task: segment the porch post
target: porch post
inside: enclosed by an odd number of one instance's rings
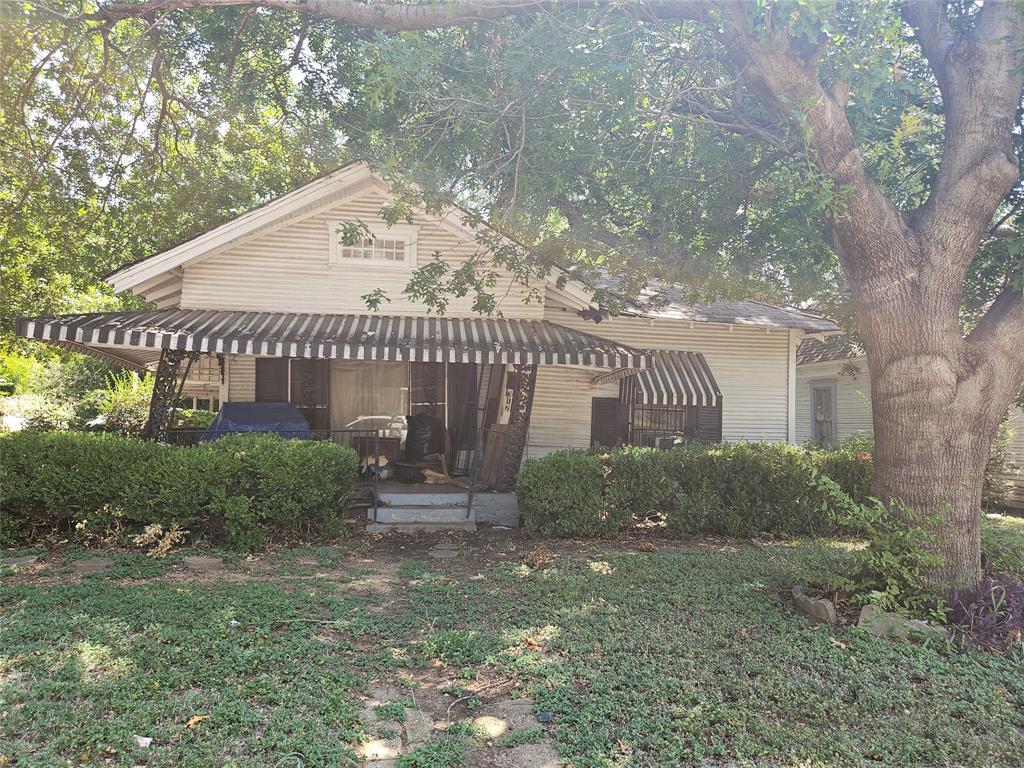
[[[163,349],[158,364],[147,424],[143,432],[143,437],[158,440],[166,439],[168,431],[171,426],[174,408],[175,408],[192,364],[199,356],[199,352]],[[179,385],[179,372],[182,362],[187,363]]]
[[[514,369],[517,379],[506,436],[504,451],[496,485],[496,490],[504,492],[512,488],[521,463],[527,439],[537,374],[537,365],[516,364]]]

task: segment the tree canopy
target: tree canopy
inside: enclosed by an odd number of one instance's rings
[[[459,26],[389,33],[360,30],[321,18],[232,2],[223,8],[177,11],[157,2],[140,18],[121,20],[116,8],[77,0],[30,2],[4,10],[0,67],[0,150],[5,334],[14,315],[107,306],[112,299],[97,287],[97,276],[205,229],[348,158],[359,157],[420,186],[414,196],[434,204],[459,202],[517,236],[541,262],[612,269],[627,292],[653,276],[684,282],[694,299],[758,294],[773,301],[816,305],[856,326],[846,301],[848,290],[823,221],[843,205],[843,192],[813,164],[805,128],[781,121],[751,93],[722,39],[721,24],[611,8],[539,7],[534,14]],[[750,6],[750,12],[788,25],[796,46],[807,49],[823,82],[842,92],[866,170],[900,209],[922,205],[935,178],[943,146],[943,103],[935,77],[895,3],[776,3]],[[1008,281],[1020,281],[1022,193],[1019,185],[1005,200],[973,265],[964,291],[964,321],[970,324]],[[424,297],[442,303],[444,290],[486,290],[486,264],[474,275],[421,275],[444,289]],[[969,25],[975,6],[954,6],[953,23]]]

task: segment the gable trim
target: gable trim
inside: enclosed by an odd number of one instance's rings
[[[181,244],[115,271],[107,276],[106,280],[118,292],[131,289],[164,273],[208,255],[225,246],[232,245],[246,236],[258,232],[263,235],[263,228],[271,226],[317,201],[339,183],[353,183],[372,176],[369,167],[363,163],[352,163],[227,221]]]

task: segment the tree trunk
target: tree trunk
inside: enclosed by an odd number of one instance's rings
[[[933,571],[928,581],[934,587],[977,582],[980,572],[980,507],[984,471],[994,431],[990,427],[982,409],[947,399],[941,385],[925,390],[909,390],[896,359],[886,364],[872,366],[872,394],[876,452],[874,490],[876,497],[888,503],[894,499],[893,513],[904,514],[908,521],[934,533],[934,538],[925,545],[941,555],[945,562]]]
[[[928,249],[909,229],[904,242],[887,241],[892,263],[910,266],[881,275],[848,270],[870,368],[875,442],[875,496],[909,521],[934,534],[925,545],[942,556],[945,563],[931,572],[928,585],[936,591],[953,584],[975,583],[980,575],[980,535],[981,501],[985,465],[1000,422],[1012,401],[1015,385],[993,358],[963,338],[959,324],[959,285],[941,273],[919,268],[929,260]]]

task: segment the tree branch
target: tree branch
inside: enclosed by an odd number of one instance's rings
[[[736,1],[722,4],[730,21],[723,29],[723,40],[741,79],[766,107],[780,117],[805,126],[805,139],[817,166],[834,185],[834,200],[830,230],[852,247],[837,249],[850,276],[862,273],[865,268],[880,265],[867,261],[880,250],[876,247],[879,236],[894,241],[907,238],[909,234],[900,213],[865,170],[843,104],[827,91],[807,65],[807,61],[793,47],[785,29],[760,36],[750,28],[745,3]],[[898,252],[888,253],[883,266],[898,272],[903,269]],[[840,98],[845,102],[845,94],[839,93]]]
[[[902,7],[903,18],[914,28],[915,36],[936,78],[942,95],[945,120],[944,143],[939,172],[928,200],[913,216],[914,228],[926,244],[934,268],[948,279],[961,280],[997,207],[1019,180],[1019,166],[1013,150],[1013,131],[1024,82],[1024,7],[1012,0],[988,0],[978,13],[973,30],[958,34],[947,21],[945,3],[915,0]]]
[[[1024,341],[1024,291],[1019,287],[1007,286],[992,304],[981,320],[967,338],[967,342],[987,358],[996,360],[1000,370],[1006,371],[1009,376],[1009,385],[1014,391],[1019,390],[1024,374],[1024,355],[1020,354],[1021,346]]]
[[[185,9],[239,7],[279,9],[335,20],[351,26],[391,32],[444,28],[505,17],[558,11],[606,8],[612,4],[607,0],[573,0],[568,3],[560,3],[555,0],[452,0],[438,3],[411,4],[390,1],[367,3],[354,0],[145,0],[139,3],[121,2],[101,5],[93,17],[113,20],[139,17],[154,13]],[[628,16],[664,19],[703,19],[709,6],[702,0],[645,0],[640,3],[617,6],[614,10]]]

